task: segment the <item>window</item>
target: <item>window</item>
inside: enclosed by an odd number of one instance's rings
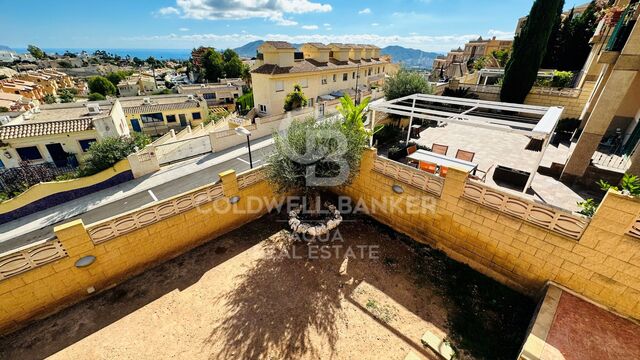
[[[333,74],[333,82],[336,82],[337,80],[337,75],[335,74]]]
[[[89,148],[92,143],[96,142],[96,139],[88,139],[84,140],[79,140],[79,143],[81,148],[83,152],[87,152]]]
[[[264,105],[260,104],[259,107],[259,112],[264,113],[268,112],[267,111],[267,109],[266,105]]]
[[[233,96],[234,99],[237,99],[239,94],[238,93],[234,93]]]
[[[383,74],[385,72],[385,68],[383,65],[382,70]]]
[[[342,75],[343,81],[347,81],[348,79],[348,73],[343,73],[343,77]]]
[[[355,79],[356,77],[356,72],[352,72],[352,79]]]
[[[210,99],[208,100],[215,99],[216,99],[216,94],[214,93],[203,93],[203,98],[206,99]]]
[[[176,121],[176,116],[174,115],[167,115],[166,117],[166,121],[169,123],[175,123]]]
[[[192,118],[193,120],[197,120],[201,119],[201,113],[199,112],[196,112],[192,113]]]
[[[16,150],[18,154],[22,161],[38,160],[42,160],[42,156],[37,146],[29,146],[31,147],[27,147],[17,148]]]
[[[328,77],[324,76],[321,79],[321,83],[322,85],[326,85],[328,81],[327,82],[327,78]]]
[[[284,91],[284,81],[276,81],[275,86],[275,91],[277,92]]]
[[[300,80],[300,84],[302,88],[307,88],[308,86],[308,79],[305,78]]]
[[[150,114],[145,114],[141,115],[141,118],[142,122],[146,124],[146,123],[163,122],[163,114],[161,113],[154,113]]]
[[[372,69],[370,67],[368,70],[368,75],[369,77],[372,73]]]

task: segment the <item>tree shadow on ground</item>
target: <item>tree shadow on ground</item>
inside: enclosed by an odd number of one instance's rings
[[[213,328],[204,346],[215,346],[222,350],[214,356],[221,359],[238,358],[248,359],[263,358],[278,358],[287,359],[298,358],[302,355],[314,358],[326,358],[326,354],[335,355],[335,346],[338,339],[338,332],[336,324],[344,294],[350,292],[344,278],[339,275],[340,260],[334,257],[327,259],[316,259],[309,255],[307,244],[298,241],[286,231],[281,231],[264,242],[261,247],[267,254],[249,265],[250,269],[237,276],[238,287],[221,296],[221,303],[225,303],[228,310],[228,317]]]
[[[114,287],[62,310],[46,318],[33,322],[28,326],[9,334],[0,336],[0,359],[20,359],[48,357],[93,334],[150,303],[175,290],[181,291],[195,284],[207,271],[244,252],[274,231],[274,226],[266,222],[263,227],[253,229],[254,237],[241,236],[237,231],[206,243],[191,251],[156,266]]]

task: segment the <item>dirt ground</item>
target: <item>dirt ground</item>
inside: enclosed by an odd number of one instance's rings
[[[411,272],[418,260],[410,246],[392,237],[372,220],[346,220],[339,228],[339,234],[322,248],[296,241],[284,232],[285,224],[279,215],[268,215],[263,218],[208,243],[76,305],[0,339],[0,359],[26,359],[49,357],[56,359],[143,359],[176,358],[203,359],[403,359],[411,351],[426,359],[437,358],[419,342],[426,331],[446,334],[448,328],[447,315],[452,305],[441,293],[428,286],[417,286]],[[462,358],[474,358],[462,353]]]

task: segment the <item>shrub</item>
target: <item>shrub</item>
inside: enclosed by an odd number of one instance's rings
[[[387,100],[391,100],[418,93],[425,94],[430,94],[434,91],[426,79],[422,75],[417,72],[401,68],[398,72],[386,80],[383,89]]]
[[[116,88],[107,78],[100,76],[95,76],[88,79],[88,86],[91,93],[99,93],[104,96],[111,95],[116,95]]]
[[[463,87],[455,89],[451,89],[447,87],[443,92],[442,95],[443,96],[472,99],[479,99],[479,95],[473,92],[471,92],[469,87]]]
[[[346,106],[343,100],[342,108],[347,120],[327,119],[319,121],[312,117],[299,121],[294,121],[284,133],[274,133],[274,152],[268,157],[267,177],[279,193],[301,192],[308,197],[319,192],[321,187],[348,184],[359,170],[362,153],[367,145],[368,134],[362,122],[362,116],[357,114],[357,106]]]
[[[254,101],[253,94],[252,92],[248,92],[239,97],[236,102],[238,106],[238,112],[243,115],[249,112],[254,106]]]
[[[591,217],[594,215],[600,203],[596,203],[593,198],[589,198],[582,202],[578,202],[577,205],[581,207],[581,210],[577,213],[579,213],[586,216]]]
[[[139,133],[135,133],[130,137],[123,136],[121,137],[109,137],[97,142],[92,143],[88,150],[87,157],[79,172],[79,176],[87,176],[95,174],[112,166],[138,149],[142,149],[152,141],[148,136]]]
[[[284,110],[289,111],[297,109],[306,106],[308,101],[302,90],[300,85],[296,84],[294,87],[294,91],[286,95],[284,102]]]
[[[106,100],[106,97],[103,95],[99,93],[90,93],[88,96],[88,100],[91,101],[95,101]]]
[[[56,99],[54,95],[50,94],[45,94],[43,98],[43,101],[47,104],[52,104],[56,103]]]
[[[551,86],[554,87],[561,88],[568,87],[570,86],[574,76],[574,73],[570,71],[556,71],[558,70],[554,71],[554,75],[551,81]]]

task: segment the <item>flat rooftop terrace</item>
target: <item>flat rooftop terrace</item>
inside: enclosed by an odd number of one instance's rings
[[[473,128],[465,125],[455,124],[447,124],[441,127],[430,127],[420,132],[420,138],[411,140],[430,148],[434,143],[449,146],[447,155],[454,157],[458,149],[475,152],[473,162],[478,164],[478,169],[484,171],[489,170],[486,179],[486,183],[507,191],[512,191],[516,194],[522,194],[518,191],[512,190],[497,183],[492,179],[496,166],[501,165],[524,171],[531,171],[537,164],[539,152],[524,150],[530,140],[527,136],[516,133],[509,133],[483,128]],[[583,201],[586,195],[571,188],[552,177],[537,173],[534,178],[529,192],[535,199],[551,205],[573,211],[579,210],[577,201]],[[549,145],[540,166],[550,166],[552,162],[563,164],[568,156],[570,147],[561,144],[557,146]]]

